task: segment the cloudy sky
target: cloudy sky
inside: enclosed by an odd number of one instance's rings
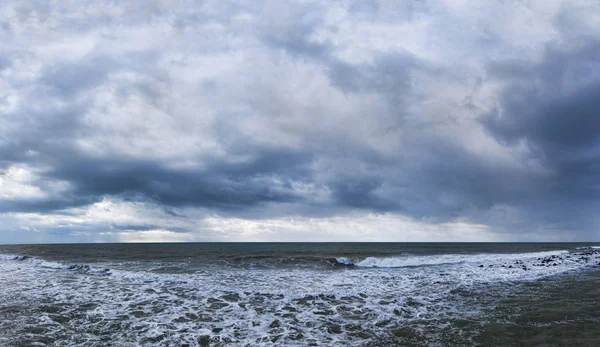
[[[350,0],[194,1],[190,0],[66,1],[9,0],[0,2],[0,243],[57,242],[234,241],[600,241],[600,3],[595,0],[400,1]]]

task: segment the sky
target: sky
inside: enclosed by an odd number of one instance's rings
[[[66,1],[0,0],[0,243],[250,241],[600,241],[600,3],[594,0],[398,1],[353,0],[194,1],[188,0]]]

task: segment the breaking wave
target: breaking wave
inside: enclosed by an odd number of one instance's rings
[[[110,273],[111,269],[107,268],[98,268],[90,265],[84,264],[65,264],[57,262],[48,261],[43,259],[34,258],[26,255],[20,255],[0,254],[0,260],[9,261],[14,261],[30,263],[30,264],[44,268],[52,269],[69,270],[78,272],[91,273],[106,274]]]
[[[423,256],[382,257],[368,257],[361,259],[350,259],[346,257],[340,257],[336,258],[336,262],[341,265],[368,268],[390,268],[411,267],[440,265],[470,263],[503,263],[521,259],[525,260],[530,259],[568,254],[567,250],[552,251],[525,253],[501,254],[476,254],[472,255],[454,254]]]

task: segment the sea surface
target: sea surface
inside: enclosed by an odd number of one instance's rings
[[[92,244],[0,246],[0,346],[590,346],[600,346],[600,244],[544,243],[190,243],[184,244]]]

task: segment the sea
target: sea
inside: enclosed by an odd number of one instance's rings
[[[172,243],[166,244],[69,244],[0,246],[0,346],[600,346],[600,244],[578,243]]]

